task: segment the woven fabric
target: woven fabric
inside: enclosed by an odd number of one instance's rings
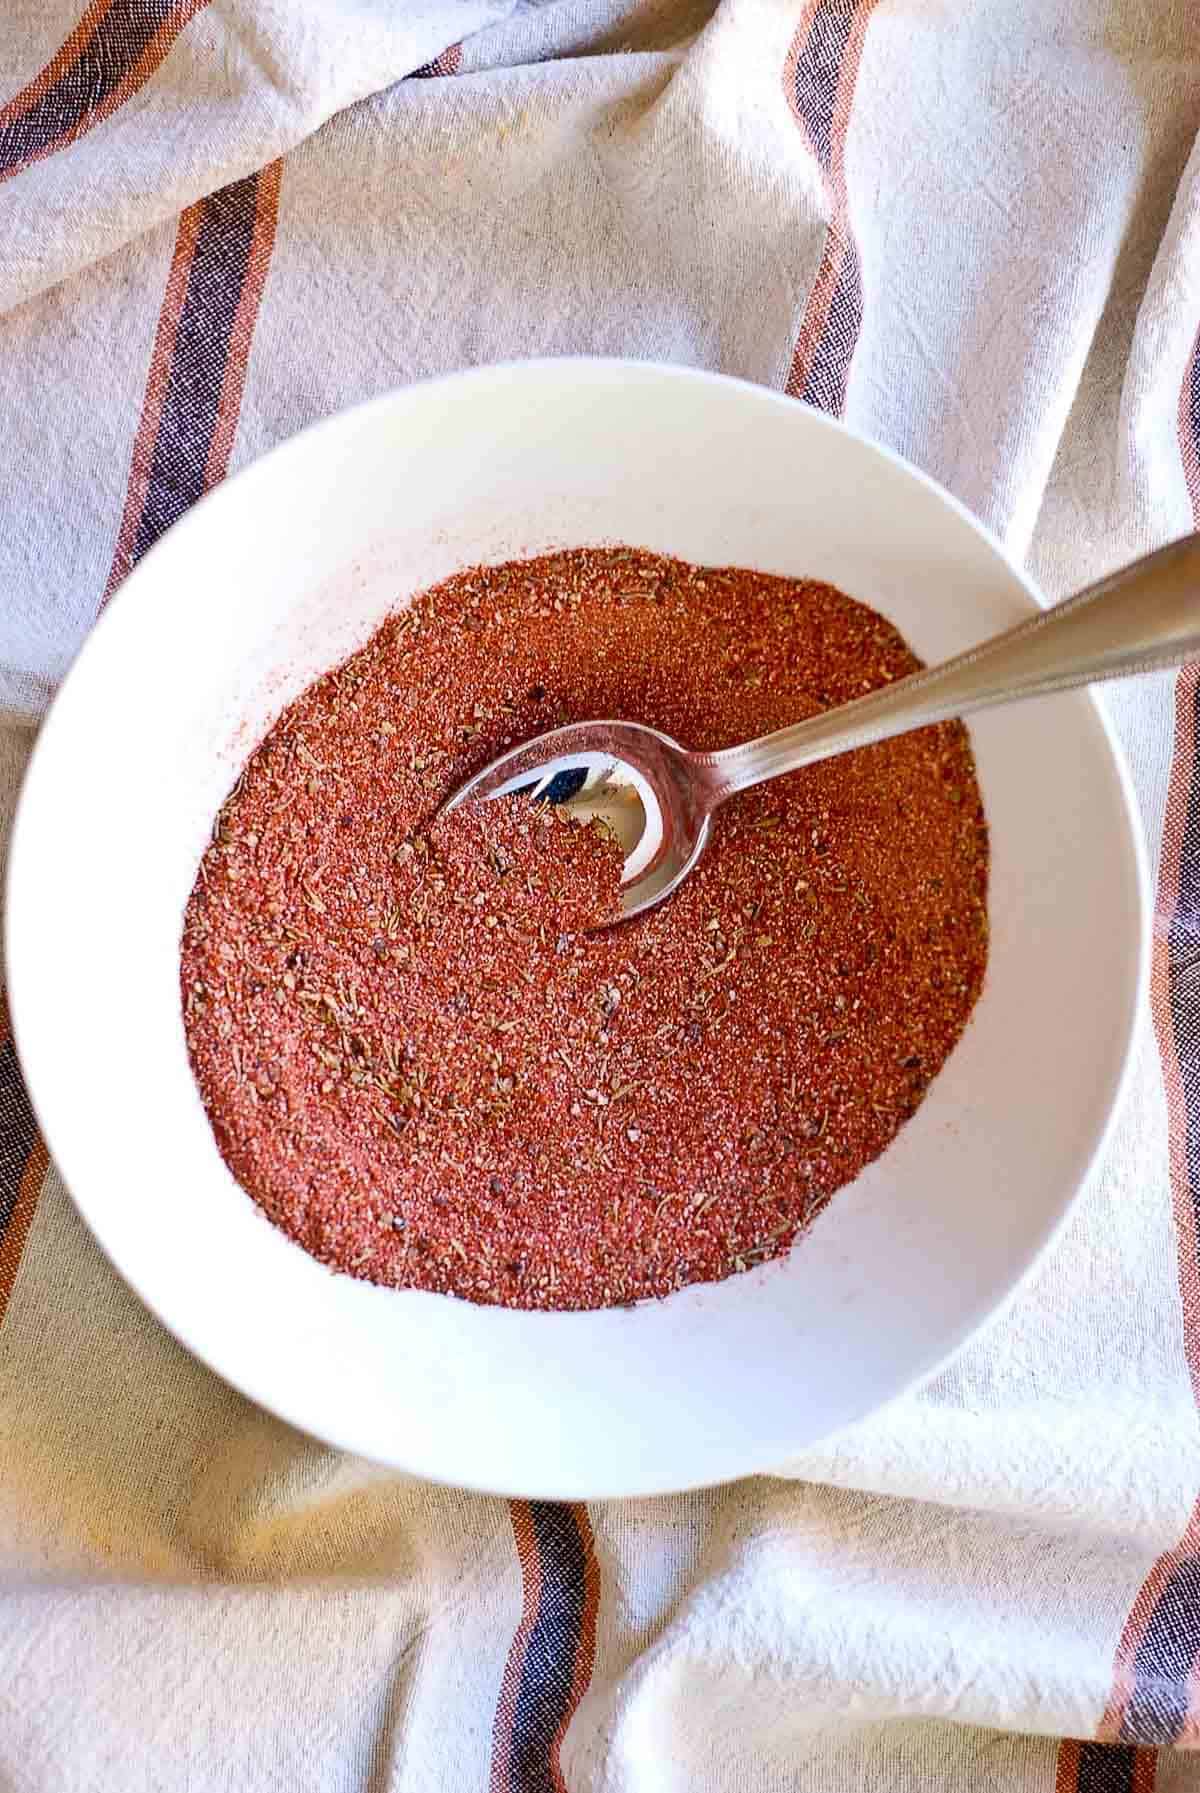
[[[948,485],[1056,595],[1200,520],[1200,57],[1194,0],[719,0],[92,0],[14,0],[0,23],[0,786],[6,822],[38,719],[106,599],[161,532],[225,474],[331,409],[435,371],[532,353],[621,353],[713,367],[792,393],[895,447]],[[1200,683],[1192,668],[1110,692],[1151,853],[1157,905],[1152,986],[1132,1091],[1107,1155],[1060,1243],[1010,1309],[930,1386],[764,1478],[677,1499],[567,1507],[435,1490],[323,1448],[254,1408],[185,1356],[130,1295],[87,1238],[40,1141],[11,1042],[0,1053],[0,1782],[28,1793],[192,1788],[628,1793],[989,1787],[1012,1793],[1183,1793],[1200,1779],[1200,1255]]]

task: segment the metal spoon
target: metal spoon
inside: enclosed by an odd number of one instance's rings
[[[1135,562],[1043,613],[951,659],[820,715],[739,746],[710,753],[690,752],[659,730],[632,721],[598,720],[559,727],[501,755],[457,790],[444,809],[525,790],[531,798],[563,803],[579,817],[601,815],[614,829],[626,853],[622,878],[622,918],[600,917],[597,925],[638,914],[669,896],[696,864],[706,844],[714,811],[731,795],[820,760],[921,727],[1004,703],[1121,676],[1165,669],[1200,655],[1200,535],[1192,535]]]

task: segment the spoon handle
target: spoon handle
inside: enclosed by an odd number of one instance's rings
[[[1096,681],[1168,668],[1200,655],[1200,535],[1191,535],[1130,564],[1046,611],[940,665],[922,671],[820,715],[738,747],[693,757],[707,771],[714,800],[841,752],[879,742],[903,732],[1019,699],[1061,691]]]

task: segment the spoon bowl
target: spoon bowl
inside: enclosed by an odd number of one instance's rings
[[[705,778],[705,757],[689,753],[667,734],[637,722],[606,720],[561,726],[502,754],[463,785],[443,807],[447,813],[469,803],[523,794],[536,802],[551,802],[582,820],[601,819],[610,827],[624,853],[620,916],[599,916],[597,926],[632,917],[664,900],[692,870],[707,844],[714,804]]]

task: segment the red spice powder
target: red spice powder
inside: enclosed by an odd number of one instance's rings
[[[465,572],[424,594],[286,710],[246,766],[219,817],[186,912],[180,973],[191,1062],[223,1157],[266,1214],[317,1258],[355,1276],[522,1308],[582,1309],[634,1301],[731,1274],[784,1252],[829,1196],[888,1146],[958,1038],[981,988],[987,956],[987,833],[966,730],[950,723],[833,760],[738,797],[718,815],[709,851],[681,890],[657,910],[607,934],[578,931],[595,907],[595,881],[620,875],[612,843],[520,798],[434,819],[442,798],[503,749],[560,723],[612,714],[651,723],[693,747],[713,750],[805,717],[912,671],[919,663],[886,620],[829,586],[737,569],[703,569],[635,550],[592,548]]]

